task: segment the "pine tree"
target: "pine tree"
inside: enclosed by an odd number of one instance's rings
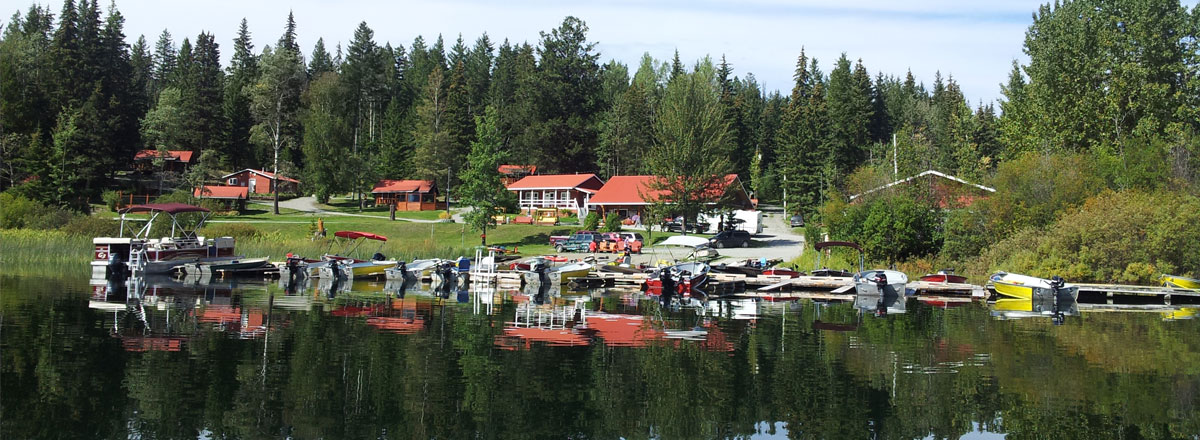
[[[258,60],[253,51],[253,47],[247,21],[243,18],[239,27],[238,34],[234,41],[234,50],[228,70],[229,76],[224,89],[223,109],[226,125],[225,136],[229,144],[225,149],[228,155],[226,166],[232,170],[262,165],[265,155],[255,154],[250,138],[250,131],[254,123],[250,110],[250,104],[247,89],[257,83],[258,71]]]
[[[348,158],[352,132],[347,116],[347,108],[346,90],[340,83],[339,75],[335,72],[325,72],[315,78],[304,93],[304,107],[301,113],[304,128],[302,148],[306,162],[307,185],[312,188],[319,202],[326,203],[332,194],[350,189],[348,181],[354,176],[350,176]]]
[[[272,52],[269,47],[264,50],[260,63],[261,74],[256,84],[250,90],[251,112],[257,123],[252,129],[252,138],[261,144],[269,146],[272,152],[273,173],[279,174],[279,157],[282,150],[295,147],[297,112],[299,108],[299,98],[307,77],[303,64],[298,54],[283,46]],[[278,215],[278,187],[273,185],[272,190],[274,201],[273,213]]]
[[[567,17],[560,26],[548,33],[542,31],[539,49],[540,59],[538,70],[540,97],[537,107],[539,116],[531,130],[537,134],[534,161],[551,172],[589,171],[595,162],[594,152],[598,143],[595,120],[599,113],[594,97],[600,92],[598,54],[594,53],[595,44],[586,40],[587,25],[576,17]]]
[[[495,108],[488,106],[483,117],[475,117],[477,139],[471,143],[470,153],[467,158],[468,165],[463,172],[457,191],[464,205],[473,208],[465,215],[468,223],[472,225],[473,229],[482,231],[482,245],[487,246],[486,236],[488,228],[495,225],[495,216],[504,212],[506,206],[515,205],[514,194],[507,190],[501,180],[498,168],[503,158],[501,134],[497,125],[499,117]]]
[[[80,97],[87,85],[83,67],[86,62],[80,44],[77,12],[75,7],[74,0],[66,0],[59,18],[59,25],[53,37],[51,60],[54,64],[54,74],[56,81],[52,89],[54,93],[53,98],[54,108],[62,108],[71,106],[84,98]]]
[[[197,37],[195,48],[189,55],[181,50],[181,62],[179,66],[185,80],[180,88],[182,95],[182,108],[187,118],[186,147],[194,151],[214,150],[219,152],[220,162],[227,162],[229,155],[225,148],[227,144],[223,138],[224,129],[226,125],[222,108],[223,99],[224,77],[220,64],[219,48],[212,34],[202,32]]]
[[[332,57],[326,49],[323,38],[319,38],[314,46],[308,68],[308,74],[310,78],[315,79],[327,72],[333,72],[335,68]]]
[[[488,94],[491,82],[491,73],[494,48],[488,36],[485,32],[475,42],[465,61],[467,88],[470,99],[469,111],[472,116],[482,116],[488,101]]]
[[[443,70],[437,66],[427,79],[421,102],[416,109],[417,122],[414,132],[415,151],[412,157],[412,169],[417,178],[445,182],[448,170],[455,165],[444,152],[452,150],[452,139],[445,128],[448,102],[444,85]]]
[[[277,48],[285,48],[296,54],[301,53],[300,48],[296,40],[296,23],[292,11],[289,12],[284,31],[277,43]]]
[[[868,131],[872,113],[870,85],[870,78],[860,60],[852,70],[850,63],[844,53],[839,59],[834,70],[830,73],[826,105],[830,124],[830,139],[828,155],[835,184],[848,175],[864,162],[869,145],[870,136]]]
[[[154,62],[153,77],[153,84],[151,90],[151,96],[156,97],[164,88],[168,87],[169,82],[173,78],[177,63],[177,52],[173,42],[172,37],[169,31],[164,29],[156,43],[153,58]]]

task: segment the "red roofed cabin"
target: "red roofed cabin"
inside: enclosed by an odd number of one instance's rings
[[[509,190],[517,193],[520,210],[531,212],[540,208],[551,208],[576,212],[581,217],[587,215],[587,207],[589,198],[599,190],[605,184],[594,174],[573,174],[571,175],[533,175],[527,176],[507,186]]]
[[[160,151],[151,149],[152,150],[142,150],[136,153],[134,160],[136,168],[141,171],[156,171],[153,163],[156,158],[162,158],[164,170],[169,171],[180,172],[184,171],[191,163],[193,156],[193,151],[179,150]]]
[[[376,183],[372,191],[377,206],[395,205],[397,211],[430,211],[444,208],[445,204],[439,204],[436,200],[438,193],[436,185],[432,180],[397,180],[383,179]]]
[[[245,169],[240,171],[226,175],[222,177],[228,186],[234,186],[247,187],[249,194],[271,194],[274,183],[276,179],[274,174],[270,172],[254,169]],[[294,194],[299,192],[299,180],[288,178],[289,177],[279,176],[279,193],[292,193]]]
[[[919,197],[927,202],[931,202],[941,209],[948,209],[969,207],[979,200],[988,197],[997,190],[992,188],[970,182],[957,177],[934,170],[928,170],[913,176],[892,182],[861,193],[850,196],[851,203],[860,203],[871,195],[879,193],[901,185],[916,187],[919,191]]]
[[[657,176],[614,176],[590,199],[589,204],[591,208],[599,210],[602,217],[614,212],[618,213],[623,219],[629,219],[636,214],[640,219],[644,219],[647,207],[654,203],[655,199],[666,191],[650,189],[649,184]],[[754,205],[745,190],[739,177],[735,174],[728,174],[722,181],[721,188],[715,189],[721,192],[719,199],[728,203],[729,207],[737,209],[753,209]]]
[[[535,174],[537,170],[537,165],[498,165],[498,171],[501,175],[501,181],[506,187],[511,184],[527,176]]]
[[[202,199],[209,199],[222,201],[228,209],[244,210],[249,194],[249,187],[211,185],[206,185],[194,190],[194,197]]]

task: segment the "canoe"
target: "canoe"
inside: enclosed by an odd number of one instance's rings
[[[989,277],[997,294],[1012,298],[1023,299],[1033,299],[1037,297],[1053,298],[1061,295],[1069,297],[1074,301],[1078,296],[1078,287],[1065,282],[1060,279],[1050,280],[1023,275],[999,272]]]
[[[1200,280],[1181,276],[1164,274],[1159,278],[1163,286],[1168,287],[1188,289],[1200,289]]]

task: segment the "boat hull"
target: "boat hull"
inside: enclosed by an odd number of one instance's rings
[[[853,277],[857,294],[874,296],[893,295],[901,297],[905,295],[906,286],[908,282],[907,275],[902,272],[891,270],[871,270],[858,273]],[[876,281],[881,274],[886,280],[881,283]]]
[[[1160,279],[1163,286],[1168,287],[1188,289],[1200,289],[1200,280],[1180,276],[1168,275],[1163,275]]]
[[[1049,280],[1017,274],[997,273],[990,277],[993,287],[997,294],[1005,297],[1030,300],[1041,298],[1069,298],[1076,301],[1078,295],[1078,287],[1070,284],[1065,284],[1056,289]]]
[[[939,274],[929,274],[920,278],[921,281],[929,282],[948,283],[966,283],[968,279],[964,276],[951,274],[937,273]]]

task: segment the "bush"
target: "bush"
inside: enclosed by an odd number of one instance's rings
[[[1160,273],[1195,276],[1200,265],[1200,252],[1195,252],[1195,243],[1200,242],[1200,200],[1185,194],[1160,192],[1152,193],[1131,190],[1119,192],[1107,191],[1086,201],[1083,205],[1066,213],[1056,222],[1046,228],[1028,227],[987,249],[971,268],[972,273],[983,274],[1001,270],[1043,277],[1060,275],[1074,282],[1106,282],[1152,284]]]
[[[79,215],[70,219],[60,230],[70,235],[86,237],[110,237],[117,236],[120,232],[120,223],[109,218],[105,218],[85,215]]]
[[[585,218],[583,222],[582,228],[583,230],[594,231],[598,229],[601,219],[598,213],[592,210]]]
[[[832,239],[853,241],[862,245],[869,259],[884,260],[890,263],[900,261],[911,257],[932,254],[942,247],[942,223],[940,211],[916,202],[909,194],[898,192],[881,196],[865,202],[851,205],[838,201],[831,202],[822,208],[822,217],[829,226],[830,235]]]
[[[603,232],[620,232],[622,227],[620,215],[614,212],[608,215],[605,219],[604,223]]]
[[[103,192],[101,197],[105,205],[109,210],[109,211],[116,212],[119,203],[121,199],[119,192],[111,190],[107,190]]]
[[[0,228],[9,229],[21,228],[38,229],[56,229],[61,227],[69,221],[73,214],[63,209],[47,206],[37,201],[10,191],[0,193]]]
[[[986,213],[988,228],[983,234],[1001,237],[1027,226],[1044,226],[1052,223],[1063,213],[1105,189],[1105,183],[1095,165],[1095,157],[1083,154],[1059,154],[1047,155],[1027,154],[1016,159],[1000,164],[992,183],[996,191],[976,206]]]

